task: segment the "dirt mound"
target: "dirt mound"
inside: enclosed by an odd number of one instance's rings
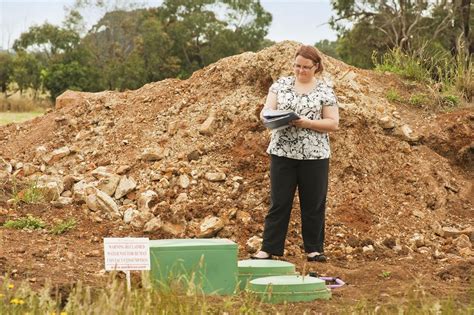
[[[424,143],[437,153],[449,159],[472,175],[474,174],[474,140],[473,136],[474,124],[474,113],[472,111],[465,110],[457,112],[451,113],[439,116],[426,133]]]
[[[223,59],[197,72],[187,80],[169,80],[148,84],[135,91],[90,93],[67,92],[58,98],[56,110],[29,122],[0,128],[0,155],[12,169],[3,177],[18,176],[41,182],[51,195],[51,205],[83,208],[94,221],[110,220],[138,235],[146,231],[151,238],[176,237],[225,237],[235,240],[240,246],[241,257],[257,247],[269,201],[268,157],[265,152],[270,136],[258,119],[258,113],[271,83],[280,76],[291,74],[291,61],[299,43],[283,42],[256,53],[247,53]],[[341,111],[341,129],[331,135],[333,153],[331,165],[327,226],[327,250],[330,257],[342,261],[405,257],[444,261],[464,259],[472,256],[473,222],[471,199],[472,183],[459,165],[472,166],[472,145],[466,138],[472,134],[472,110],[458,113],[460,127],[441,128],[442,132],[434,135],[433,131],[421,128],[427,124],[420,120],[415,124],[385,98],[387,88],[398,81],[395,77],[354,68],[324,55],[327,76],[334,84]],[[299,213],[293,210],[286,253],[291,260],[302,256]],[[448,159],[462,151],[462,164],[454,164]]]

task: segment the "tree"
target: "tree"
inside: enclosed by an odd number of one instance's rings
[[[161,7],[149,9],[119,10],[108,12],[97,22],[83,39],[81,43],[87,47],[94,57],[93,62],[102,72],[101,86],[108,89],[125,89],[136,88],[148,82],[161,80],[170,77],[187,77],[197,70],[224,57],[250,50],[256,50],[262,48],[271,17],[261,6],[259,1],[175,0],[167,0]]]
[[[264,10],[259,1],[249,0],[224,0],[223,3],[227,4],[227,15],[228,27],[231,31],[240,47],[241,52],[248,51],[254,51],[262,48],[265,36],[268,34],[268,30],[272,20],[272,15]]]
[[[8,87],[13,78],[12,73],[13,75],[13,71],[12,56],[9,52],[4,51],[0,51],[0,86],[1,92],[5,94],[7,97]]]
[[[34,92],[34,97],[36,98],[38,90],[41,88],[41,78],[40,74],[43,66],[43,62],[42,57],[40,53],[28,53],[25,51],[19,51],[13,59],[13,66],[12,77],[13,81],[17,83],[21,95],[27,88],[32,88]]]
[[[28,31],[21,34],[19,39],[14,42],[13,49],[16,51],[26,50],[44,53],[48,59],[54,58],[55,55],[70,52],[76,48],[79,43],[80,39],[79,35],[75,32],[73,30],[63,29],[57,26],[52,25],[48,23],[42,24],[44,25],[30,27]]]
[[[194,71],[205,66],[205,57],[202,53],[205,46],[209,45],[210,38],[214,38],[218,32],[220,32],[226,27],[223,22],[218,20],[211,6],[217,2],[213,0],[200,0],[196,1],[188,0],[168,0],[163,3],[160,13],[161,20],[169,37],[174,39],[173,46],[173,54],[178,57],[181,62],[181,67],[183,71],[182,76],[187,76]]]
[[[43,69],[41,74],[45,86],[49,91],[53,100],[62,93],[68,89],[77,90],[84,90],[84,87],[88,86],[88,76],[85,68],[76,61],[72,61],[68,63],[55,63],[51,65],[46,69]]]
[[[160,31],[158,26],[153,28],[142,27],[141,25],[148,15],[147,10],[141,9],[130,12],[121,11],[108,12],[96,23],[82,41],[82,45],[88,49],[92,56],[92,62],[96,68],[100,70],[101,75],[100,82],[100,86],[105,89],[117,89],[121,90],[125,89],[136,88],[147,82],[147,70],[143,58],[143,48],[144,42],[143,37],[153,36],[147,32]],[[154,38],[161,37],[160,32]],[[140,31],[145,31],[148,33],[144,34]],[[154,18],[156,21],[156,13]]]
[[[146,76],[146,82],[158,81],[170,77],[176,77],[180,71],[180,59],[172,54],[171,48],[172,50],[173,41],[168,34],[164,32],[163,26],[159,19],[156,18],[156,9],[153,15],[149,14],[144,20],[139,29],[139,37],[140,45],[137,45],[137,50],[143,59],[144,68],[147,69]]]
[[[262,8],[260,1],[250,0],[237,1],[233,0],[165,0],[160,11],[160,17],[166,33],[174,40],[172,51],[182,62],[183,76],[189,76],[192,72],[224,57],[246,51],[253,51],[261,49],[271,21],[271,15]],[[218,16],[216,12],[223,12],[223,18]]]
[[[473,34],[469,31],[474,25],[474,19],[471,18],[470,13],[470,0],[459,0],[457,1],[452,1],[452,17],[447,25],[437,30],[436,36],[436,40],[440,42],[446,49],[450,51],[452,55],[455,55],[462,51],[462,54],[469,55],[474,53],[474,45]],[[432,15],[434,20],[439,21],[446,19],[446,8],[439,6],[434,9]]]
[[[32,27],[26,32],[21,34],[20,38],[14,43],[13,47],[17,53],[14,64],[13,69],[14,80],[18,85],[21,92],[26,88],[30,87],[37,91],[43,82],[45,88],[50,91],[52,100],[66,89],[87,90],[93,89],[96,82],[97,74],[91,65],[89,52],[80,43],[80,37],[75,31],[58,27],[46,23],[42,25]]]
[[[355,65],[370,66],[370,62],[361,62],[371,54],[372,50],[377,50],[381,56],[388,49],[398,49],[403,52],[412,53],[425,48],[438,50],[441,48],[456,55],[457,49],[457,40],[461,35],[469,48],[470,44],[469,26],[472,22],[469,17],[468,0],[423,1],[411,0],[376,1],[371,0],[346,0],[342,1],[331,1],[336,14],[331,21],[332,28],[338,30],[340,41],[338,48],[342,57],[357,60]]]
[[[471,7],[471,0],[461,0],[461,3],[458,9],[458,16],[460,16],[461,26],[463,32],[464,40],[466,47],[466,51],[469,55],[474,53],[474,44],[473,33],[469,31],[474,27],[474,19],[471,19],[470,9]]]
[[[336,47],[337,54],[347,63],[359,67],[368,69],[373,67],[372,55],[374,51],[381,53],[385,52],[388,48],[388,46],[385,42],[385,35],[370,24],[364,20],[363,22],[356,23],[350,31],[345,31],[338,41]]]
[[[124,9],[119,9],[115,6],[108,12],[81,38],[79,34],[83,31],[84,22],[80,10],[90,5],[109,11],[112,1],[102,0],[76,0],[62,27],[46,24],[33,27],[21,35],[14,45],[14,50],[25,58],[34,54],[44,57],[45,62],[38,71],[45,88],[49,90],[53,99],[66,89],[73,89],[89,91],[108,89],[135,89],[151,81],[156,81],[171,77],[188,77],[192,72],[224,57],[246,51],[259,49],[268,43],[265,39],[272,16],[264,11],[258,0],[165,0],[161,7],[149,9],[132,9],[131,1]],[[18,64],[17,79],[23,88],[27,84],[23,82],[26,69]]]
[[[357,0],[349,1],[333,1],[332,4],[334,10],[336,11],[337,17],[333,17],[330,23],[334,27],[339,30],[343,30],[344,26],[337,23],[341,21],[349,22],[355,25],[362,23],[366,25],[370,25],[375,29],[384,34],[386,39],[386,44],[391,47],[395,47],[403,49],[409,49],[412,37],[419,29],[420,22],[422,21],[430,9],[426,1],[397,0],[389,1]]]
[[[332,57],[337,59],[341,59],[337,51],[337,41],[330,41],[326,39],[320,41],[315,44],[315,47],[325,54]]]

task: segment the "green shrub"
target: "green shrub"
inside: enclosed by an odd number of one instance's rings
[[[426,95],[424,94],[415,94],[411,96],[410,97],[408,101],[411,105],[418,107],[421,107],[427,103],[428,99]]]
[[[440,100],[441,106],[446,107],[456,107],[460,102],[459,97],[458,97],[454,95],[442,95],[440,98]]]
[[[59,222],[49,231],[53,234],[59,235],[71,230],[76,227],[77,223],[75,220],[76,219],[70,219],[68,220]]]
[[[29,214],[26,218],[22,218],[15,220],[9,220],[4,223],[4,227],[8,228],[19,229],[40,229],[45,227],[45,223],[41,220],[30,215]]]
[[[391,102],[401,102],[402,100],[401,96],[398,93],[396,89],[391,88],[391,89],[387,91],[386,98]]]

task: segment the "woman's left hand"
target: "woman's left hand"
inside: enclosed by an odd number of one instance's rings
[[[311,120],[305,117],[301,117],[300,119],[294,120],[289,123],[291,125],[300,128],[309,128],[309,127],[311,124]]]

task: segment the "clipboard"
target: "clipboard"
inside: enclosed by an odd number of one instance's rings
[[[300,119],[300,118],[295,112],[288,110],[274,110],[268,109],[263,112],[262,116],[263,116],[264,120],[263,122],[266,128],[273,130],[278,129],[282,129],[288,127],[290,121]]]

